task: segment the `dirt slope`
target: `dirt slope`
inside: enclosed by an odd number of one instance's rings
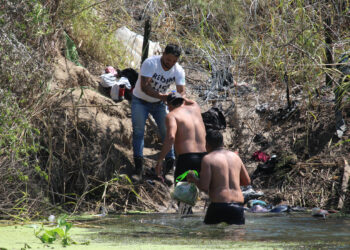
[[[350,149],[349,142],[334,147],[335,142],[340,141],[335,135],[335,124],[332,112],[334,105],[332,100],[333,94],[330,89],[324,89],[320,97],[305,102],[305,94],[298,88],[293,89],[290,100],[298,102],[293,110],[285,109],[287,103],[283,87],[275,86],[271,83],[262,88],[258,83],[254,84],[237,80],[237,84],[232,84],[223,91],[218,91],[217,95],[220,100],[204,101],[203,90],[198,90],[199,86],[207,86],[208,74],[191,70],[184,65],[187,77],[187,92],[190,97],[200,103],[203,112],[215,105],[221,107],[226,117],[227,127],[224,132],[225,143],[226,147],[239,152],[252,176],[259,163],[251,158],[253,153],[260,150],[269,155],[275,154],[278,162],[273,172],[268,174],[255,172],[253,183],[255,189],[264,191],[266,195],[263,199],[272,203],[288,203],[292,205],[336,207],[339,194],[338,188],[344,162],[343,158],[349,156]],[[67,150],[73,155],[78,155],[79,161],[73,161],[74,157],[63,159],[61,166],[56,166],[54,173],[57,177],[52,187],[62,192],[63,185],[66,193],[80,191],[83,195],[79,200],[89,209],[94,209],[103,203],[111,210],[146,209],[165,211],[170,201],[170,189],[165,185],[156,181],[130,184],[130,179],[119,174],[130,174],[133,168],[132,147],[132,133],[130,103],[126,100],[116,103],[98,91],[99,76],[90,74],[87,69],[77,66],[61,57],[57,58],[52,86],[53,98],[56,109],[55,117],[52,117],[51,124],[60,124],[53,127],[53,133],[57,135],[57,141],[53,143],[56,154],[67,155]],[[154,166],[157,154],[161,147],[154,124],[150,119],[146,125],[145,142],[145,163],[148,170]],[[349,107],[345,107],[344,113],[347,124],[350,124]],[[101,185],[109,180],[108,185],[93,191],[94,187]],[[349,129],[341,140],[349,139],[350,134]],[[133,195],[135,190],[140,196]],[[118,178],[114,181],[109,181],[113,178]]]

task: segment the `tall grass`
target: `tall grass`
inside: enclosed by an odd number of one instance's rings
[[[60,16],[63,21],[63,26],[74,40],[77,45],[80,52],[90,56],[93,59],[106,65],[112,65],[117,66],[120,68],[124,68],[128,63],[129,57],[124,53],[125,49],[122,44],[117,41],[114,34],[115,30],[120,27],[114,21],[104,18],[103,10],[105,11],[107,1],[98,2],[90,0],[77,0],[69,1],[65,0],[60,7]]]
[[[36,200],[43,198],[38,183],[47,182],[47,175],[42,168],[37,153],[41,150],[40,139],[42,135],[35,123],[36,115],[44,110],[43,101],[47,93],[47,83],[50,78],[50,67],[47,63],[48,39],[52,31],[48,10],[41,2],[36,0],[28,2],[16,1],[3,1],[0,13],[1,24],[0,29],[0,52],[1,56],[0,69],[0,187],[2,191],[0,197],[0,208],[1,214],[16,218],[24,219],[35,213],[39,205]]]

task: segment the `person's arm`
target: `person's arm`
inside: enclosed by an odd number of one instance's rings
[[[184,98],[184,104],[187,105],[194,105],[197,103],[195,101],[188,99],[185,97]]]
[[[152,80],[152,78],[150,77],[146,77],[141,75],[141,83],[140,81],[141,86],[141,90],[146,94],[152,97],[157,98],[165,102],[167,97],[167,94],[162,94],[153,89],[152,84],[151,86]]]
[[[185,85],[176,85],[176,88],[177,92],[181,94],[183,98],[184,97],[186,96],[185,88]]]
[[[193,183],[201,190],[207,193],[209,192],[210,183],[211,179],[211,174],[212,176],[210,164],[204,157],[202,161],[201,166],[200,178],[197,178],[193,173],[189,173],[187,176],[187,181]]]
[[[185,73],[184,69],[180,66],[178,67],[176,67],[175,78],[176,89],[178,93],[179,93],[184,97],[186,96],[185,89]]]
[[[242,161],[241,165],[240,178],[240,184],[241,186],[245,186],[250,185],[251,181],[247,170],[246,170],[245,166]]]
[[[159,177],[161,174],[162,168],[162,164],[163,160],[168,152],[172,149],[171,148],[175,141],[175,137],[177,129],[177,125],[175,117],[172,117],[174,116],[168,114],[166,117],[165,121],[166,129],[167,133],[165,138],[163,144],[161,151],[159,154],[156,167],[156,172]]]

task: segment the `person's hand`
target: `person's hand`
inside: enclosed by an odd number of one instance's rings
[[[195,103],[193,100],[188,99],[184,97],[184,101],[185,105],[191,105]]]
[[[191,183],[195,183],[195,182],[198,178],[196,176],[193,172],[189,172],[186,177],[187,181]]]
[[[159,161],[158,159],[157,164],[155,167],[155,171],[158,177],[161,177],[162,173],[162,169],[163,163],[160,159]]]
[[[157,177],[157,179],[158,177],[160,181],[164,183],[164,179],[162,175],[162,169],[163,163],[160,159],[159,161],[158,159],[157,164],[155,168],[155,170]]]
[[[159,99],[164,102],[168,101],[167,100],[167,94],[158,94],[160,95]]]

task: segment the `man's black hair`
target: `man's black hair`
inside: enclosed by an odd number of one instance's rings
[[[206,134],[206,141],[209,146],[214,149],[218,148],[223,146],[223,137],[220,131],[218,130],[209,129]]]
[[[170,104],[174,107],[178,107],[180,106],[184,103],[184,99],[180,99],[180,98],[175,100]]]
[[[167,54],[171,54],[177,57],[180,57],[182,51],[180,47],[178,45],[174,44],[168,44],[165,49],[164,53]]]

